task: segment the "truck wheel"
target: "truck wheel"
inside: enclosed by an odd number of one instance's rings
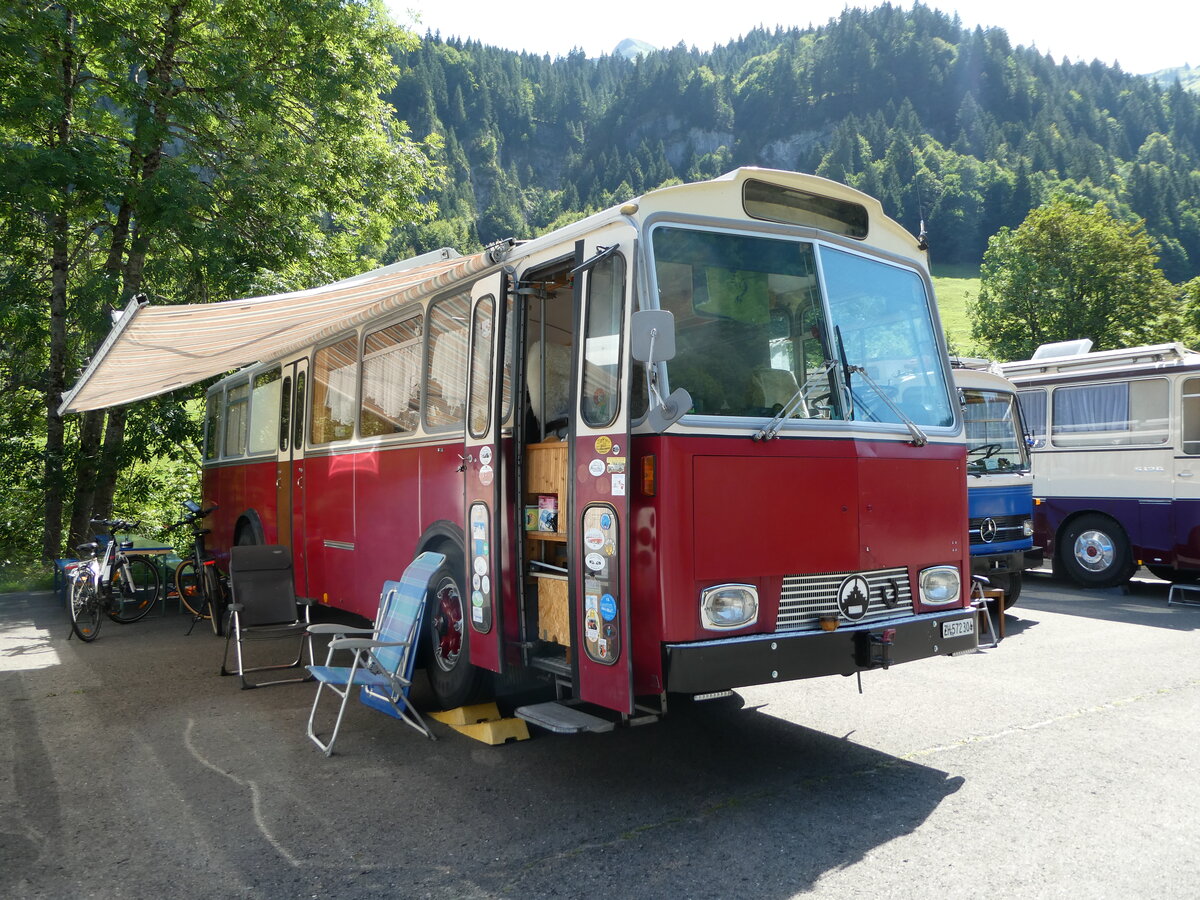
[[[437,701],[446,709],[452,709],[481,700],[484,692],[484,673],[469,662],[470,627],[466,618],[467,596],[460,583],[464,573],[461,554],[455,550],[446,552],[446,560],[435,574],[427,602],[426,629],[426,670]]]
[[[1174,583],[1185,584],[1194,584],[1200,581],[1200,571],[1187,569],[1183,570],[1164,565],[1147,565],[1146,568],[1157,578]]]
[[[1005,575],[991,576],[990,581],[992,586],[1004,591],[1004,611],[1015,605],[1020,595],[1022,587],[1022,572],[1013,572]],[[989,600],[989,606],[993,613],[1001,613],[998,602]]]
[[[1108,516],[1093,513],[1081,516],[1071,521],[1061,534],[1059,545],[1059,557],[1066,575],[1080,586],[1087,588],[1102,588],[1115,586],[1128,582],[1136,567],[1133,560],[1128,540],[1122,527]]]

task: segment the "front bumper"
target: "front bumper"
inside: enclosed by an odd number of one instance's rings
[[[700,693],[836,674],[847,675],[940,655],[946,656],[978,648],[979,623],[976,609],[957,609],[859,626],[844,626],[832,632],[808,632],[746,636],[710,641],[666,645],[666,689],[671,692]],[[943,638],[945,624],[971,620],[971,634]]]

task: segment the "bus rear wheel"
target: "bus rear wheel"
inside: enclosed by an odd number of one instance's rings
[[[1127,583],[1136,569],[1129,543],[1124,531],[1119,524],[1107,516],[1099,514],[1086,514],[1075,519],[1062,531],[1059,543],[1059,557],[1066,575],[1077,584],[1086,588],[1103,588]]]
[[[437,701],[447,710],[482,700],[484,690],[483,672],[469,662],[470,627],[466,617],[466,594],[461,583],[464,573],[461,555],[451,550],[433,579],[428,601],[426,628],[426,670]]]

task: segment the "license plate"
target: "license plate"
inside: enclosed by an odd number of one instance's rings
[[[943,623],[942,634],[943,639],[947,639],[970,635],[974,633],[974,620],[970,618]]]

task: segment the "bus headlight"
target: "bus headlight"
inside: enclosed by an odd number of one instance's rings
[[[920,602],[926,605],[944,605],[953,603],[958,601],[960,596],[960,577],[957,567],[949,566],[937,566],[922,570],[919,577]]]
[[[713,630],[724,630],[742,627],[756,623],[758,610],[758,598],[756,586],[747,584],[724,584],[705,589],[701,595],[701,620],[703,628]]]
[[[1032,537],[1034,532],[1031,519],[1024,519],[1022,523],[1022,534],[1026,537]]]

